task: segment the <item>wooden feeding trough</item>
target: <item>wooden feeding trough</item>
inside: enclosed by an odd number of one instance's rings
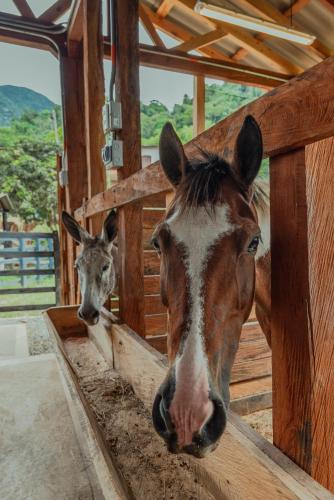
[[[94,433],[94,442],[99,446],[99,452],[109,466],[109,481],[112,476],[118,497],[110,495],[104,498],[121,498],[133,495],[137,498],[151,498],[143,485],[140,492],[132,490],[118,474],[115,468],[115,457],[108,452],[108,446],[103,432],[99,427],[82,388],[82,379],[92,377],[97,371],[112,369],[132,386],[134,392],[148,410],[150,410],[155,392],[167,372],[166,358],[125,325],[113,325],[106,327],[100,323],[96,326],[87,328],[84,323],[77,319],[77,306],[51,308],[44,314],[51,336],[55,339],[60,363],[75,399],[78,395],[84,412],[90,423],[89,431]],[[217,450],[206,458],[201,460],[186,456],[185,460],[191,470],[195,484],[199,485],[206,493],[205,498],[233,498],[248,499],[251,490],[253,499],[299,498],[304,499],[328,498],[329,493],[283,454],[244,423],[235,414],[231,413],[226,431]],[[128,442],[138,440],[138,433],[132,433],[130,424],[128,428]],[[164,453],[164,446],[161,441],[161,453]],[[156,498],[162,498],[158,492]],[[120,398],[126,399],[123,393]],[[139,470],[139,474],[146,474]],[[89,436],[83,440],[88,441]]]

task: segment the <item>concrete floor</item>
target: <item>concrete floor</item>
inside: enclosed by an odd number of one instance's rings
[[[29,356],[28,343],[27,338],[26,325],[23,323],[18,323],[14,324],[0,324],[0,360],[7,359],[11,359],[17,357],[25,357]]]
[[[12,359],[0,360],[0,500],[86,500],[94,498],[89,478],[89,465],[85,461],[81,453],[55,355],[49,354],[20,358],[13,358],[14,344],[8,341],[8,333],[0,335],[0,349],[2,357],[6,351]],[[18,350],[23,353],[22,345]]]

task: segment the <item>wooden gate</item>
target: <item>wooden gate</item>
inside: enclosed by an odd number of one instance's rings
[[[5,231],[0,233],[0,313],[16,311],[21,311],[42,310],[60,304],[60,274],[59,241],[57,232],[49,233],[10,232]],[[54,292],[55,299],[46,303],[37,300],[38,303],[33,304],[26,299],[27,294],[44,294]],[[18,294],[22,294],[22,301],[18,304],[1,304],[2,300],[4,296],[12,296]],[[53,276],[52,283],[45,283],[46,276]]]

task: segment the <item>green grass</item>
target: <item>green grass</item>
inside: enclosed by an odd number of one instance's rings
[[[38,305],[39,304],[50,304],[55,303],[55,292],[45,292],[41,293],[36,291],[36,293],[20,294],[0,295],[0,306]],[[34,288],[54,286],[54,276],[40,276],[39,281],[36,276],[26,276],[22,285],[19,277],[1,277],[1,288],[12,289],[24,287]],[[0,313],[0,318],[9,318],[27,316],[34,316],[40,314],[40,311],[30,311],[25,311],[4,312]]]

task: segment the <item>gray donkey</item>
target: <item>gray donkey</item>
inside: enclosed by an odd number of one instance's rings
[[[75,267],[78,273],[82,300],[78,313],[79,318],[85,321],[89,325],[95,325],[99,320],[101,312],[109,319],[115,321],[115,317],[103,308],[103,304],[105,303],[109,296],[116,288],[118,280],[118,251],[114,241],[117,234],[117,215],[115,210],[112,210],[105,219],[101,235],[93,237],[83,228],[78,223],[71,215],[64,211],[62,213],[62,221],[68,232],[76,242],[82,246],[81,252],[75,262]]]

